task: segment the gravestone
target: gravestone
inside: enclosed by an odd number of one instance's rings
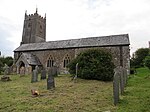
[[[1,77],[1,81],[11,81],[10,77],[4,75],[4,76]]]
[[[37,70],[33,70],[32,74],[31,83],[39,81],[38,80],[38,75]]]
[[[8,75],[9,71],[9,68],[7,64],[5,64],[4,69],[4,76]]]
[[[41,80],[46,79],[46,70],[41,70]]]
[[[120,88],[121,96],[124,92],[124,78],[123,69],[124,68],[120,67],[120,75],[119,73],[120,77]]]
[[[17,67],[14,63],[11,68],[11,70],[12,74],[16,74],[17,70]]]
[[[115,68],[115,72],[119,74],[119,81],[120,85],[119,83],[120,87],[120,93],[123,94],[124,92],[124,80],[123,71],[123,67],[121,66],[119,66]]]
[[[51,71],[53,76],[57,76],[57,67],[51,67]]]
[[[35,69],[37,72],[38,75],[39,68],[37,64],[35,67]]]
[[[78,70],[78,62],[76,65],[76,74],[74,75],[72,80],[75,82],[77,82],[77,78]]]
[[[20,70],[20,76],[24,76],[25,74],[25,67],[21,67]]]
[[[47,87],[48,91],[50,89],[55,88],[55,85],[53,73],[50,69],[48,72]]]
[[[123,70],[124,80],[124,86],[126,86],[127,82],[127,77],[128,79],[127,74],[127,69],[124,68]]]
[[[113,89],[114,103],[115,107],[119,101],[119,74],[120,76],[119,72],[115,72],[113,82]]]

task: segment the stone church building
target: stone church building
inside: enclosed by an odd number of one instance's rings
[[[76,39],[65,40],[55,41],[50,41],[46,42],[46,16],[42,17],[38,14],[37,9],[34,14],[29,15],[25,13],[24,23],[22,37],[22,41],[19,47],[14,50],[14,54],[15,64],[17,68],[17,72],[19,75],[22,71],[26,74],[31,74],[32,70],[36,68],[34,67],[37,65],[42,69],[46,69],[46,70],[52,67],[56,67],[58,73],[62,74],[67,72],[67,68],[66,67],[68,63],[78,55],[78,54],[87,49],[91,49],[96,48],[105,49],[109,50],[113,57],[113,61],[116,66],[122,66],[128,69],[130,68],[129,63],[130,54],[129,45],[130,45],[129,38],[128,34],[124,34],[107,36],[92,37]]]

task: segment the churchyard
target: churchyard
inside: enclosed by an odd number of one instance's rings
[[[94,80],[89,80],[77,79],[76,82],[72,81],[72,77],[69,75],[60,75],[54,78],[55,82],[55,88],[47,89],[47,79],[41,79],[40,75],[38,75],[37,82],[32,83],[32,75],[25,75],[21,77],[18,75],[9,75],[11,81],[4,82],[0,80],[0,112],[8,111],[21,112],[27,111],[32,112],[87,112],[149,112],[150,98],[149,94],[150,92],[150,73],[148,69],[144,68],[139,68],[136,75],[132,75],[128,78],[128,82],[123,94],[119,96],[119,102],[115,107],[113,99],[113,82],[106,82]],[[40,94],[39,96],[33,96],[31,92],[32,89],[38,90]]]

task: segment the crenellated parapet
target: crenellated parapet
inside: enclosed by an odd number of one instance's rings
[[[26,11],[25,13],[25,20],[29,20],[36,19],[36,18],[40,20],[41,21],[45,22],[46,20],[46,15],[45,13],[45,17],[43,17],[36,12],[34,14],[30,14],[28,15]]]
[[[46,15],[45,13],[45,17],[41,17],[43,16],[39,15],[37,9],[36,8],[36,12],[32,14],[27,14],[27,10],[25,13],[24,23],[22,36],[22,40],[21,44],[35,43],[44,42],[46,41]]]

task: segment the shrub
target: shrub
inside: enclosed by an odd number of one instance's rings
[[[144,59],[147,58],[145,57],[149,55],[150,49],[148,48],[140,48],[137,50],[136,51],[132,58],[131,59],[131,67],[140,68],[138,67],[143,67],[144,65]]]
[[[145,66],[149,68],[150,70],[150,56],[147,56],[144,61],[145,62]]]
[[[114,72],[113,71],[115,66],[114,65],[112,61],[112,57],[110,53],[109,54],[105,48],[105,50],[99,49],[89,49],[91,50],[87,50],[81,53],[73,60],[71,62],[68,66],[69,70],[69,71],[71,74],[75,74],[76,70],[76,63],[78,63],[78,77],[85,79],[94,79],[98,80],[109,81],[113,79]]]

